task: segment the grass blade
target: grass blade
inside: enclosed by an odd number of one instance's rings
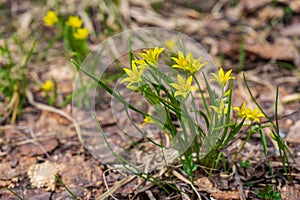
[[[55,175],[55,177],[58,181],[67,191],[72,197],[74,200],[79,200],[77,196],[66,186],[60,178],[59,176]]]
[[[14,191],[9,188],[4,188],[6,189],[14,195],[20,200],[24,200],[21,196]]]

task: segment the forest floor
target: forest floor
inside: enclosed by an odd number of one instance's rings
[[[115,4],[108,1],[82,1],[72,0],[58,3],[62,14],[66,16],[78,14],[90,31],[88,46],[90,51],[104,40],[121,31],[144,27],[157,27],[176,30],[189,36],[202,45],[209,54],[218,67],[222,67],[226,70],[233,69],[235,80],[233,88],[233,105],[241,106],[244,101],[249,105],[255,106],[243,82],[242,73],[246,76],[253,95],[264,110],[273,118],[276,96],[276,85],[279,89],[278,118],[281,135],[295,160],[290,159],[290,176],[285,172],[279,157],[278,147],[265,129],[269,154],[265,157],[259,135],[252,137],[236,160],[227,160],[228,170],[221,165],[208,177],[209,169],[199,166],[194,177],[194,186],[191,185],[181,166],[169,166],[163,174],[158,171],[150,172],[180,190],[176,190],[167,184],[163,185],[166,190],[139,177],[104,163],[90,151],[88,145],[100,146],[105,144],[86,144],[79,136],[73,123],[72,102],[67,100],[73,91],[76,69],[70,61],[72,54],[65,49],[63,38],[54,41],[48,50],[50,38],[55,38],[56,31],[43,25],[43,18],[48,10],[57,9],[57,1],[48,0],[45,6],[41,2],[31,1],[15,1],[3,0],[0,4],[0,35],[0,63],[1,67],[0,86],[0,199],[18,199],[14,192],[24,199],[72,199],[71,193],[64,188],[63,184],[79,199],[198,199],[197,193],[204,199],[276,199],[275,194],[280,194],[281,199],[300,199],[300,78],[300,1],[284,0],[277,1],[271,0],[252,1],[248,0],[224,0],[202,1],[154,0],[148,1],[122,0]],[[20,102],[10,110],[5,108],[12,102],[14,91],[8,97],[3,89],[7,83],[5,71],[12,58],[15,62],[9,74],[17,80],[26,80],[26,92],[20,92]],[[58,95],[53,105],[49,105],[46,95],[41,89],[41,85],[52,78],[56,82]],[[109,106],[103,106],[99,119],[107,130],[120,134],[108,110]],[[235,139],[233,145],[223,150],[225,154],[230,155],[235,152],[246,138],[247,134],[239,134]],[[22,64],[35,41],[37,41],[32,54],[26,65],[26,77],[19,77]],[[44,184],[38,184],[39,173],[56,173],[64,184],[49,176]],[[4,52],[5,47],[9,47],[12,57],[7,57]],[[22,106],[20,114],[14,119],[13,112]],[[247,160],[248,166],[242,166]]]

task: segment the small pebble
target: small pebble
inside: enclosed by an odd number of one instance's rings
[[[285,122],[287,126],[291,126],[293,123],[294,122],[290,119],[287,119]]]

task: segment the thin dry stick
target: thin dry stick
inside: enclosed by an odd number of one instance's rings
[[[191,199],[187,194],[186,192],[185,194],[186,189],[182,186],[184,184],[179,184],[181,183],[177,184],[173,184],[181,191],[182,191],[181,196],[182,200],[191,200]]]
[[[118,199],[114,197],[112,193],[114,192],[111,193],[111,191],[108,186],[105,176],[107,172],[114,170],[112,169],[108,169],[103,172],[103,177],[104,183],[108,193],[108,195],[112,197],[113,199],[118,200]],[[100,196],[99,198],[101,198]]]
[[[156,200],[156,199],[153,194],[150,190],[146,191],[145,192],[149,198],[151,200]]]
[[[25,126],[17,126],[11,125],[7,125],[5,126],[0,126],[0,130],[4,130],[16,128],[15,129],[23,130],[23,129],[28,131],[30,134],[32,138],[30,139],[22,140],[21,142],[17,142],[16,145],[16,146],[20,145],[29,144],[27,143],[32,143],[38,146],[41,150],[47,157],[48,158],[50,158],[50,156],[47,152],[45,148],[38,142],[43,140],[39,140],[36,136],[32,129],[29,128]],[[46,139],[48,139],[47,137]],[[1,151],[0,153],[1,155]]]
[[[65,128],[60,130],[60,131],[61,132],[55,131],[51,131],[49,132],[45,135],[39,136],[39,133],[35,135],[38,135],[36,136],[35,137],[35,141],[39,142],[53,138],[54,138],[61,134],[59,133],[62,132],[69,130],[74,127],[74,124],[72,124]],[[30,131],[30,129],[26,126],[7,125],[6,125],[2,126],[0,126],[0,130],[6,130],[11,129],[24,130],[22,129]],[[32,143],[33,141],[33,139],[29,138],[31,139],[26,139],[15,143],[15,146],[23,145],[25,144]],[[86,123],[85,119],[84,121],[79,122],[78,125]]]
[[[112,194],[123,185],[124,185],[131,181],[135,178],[137,177],[134,175],[127,177],[122,180],[115,183],[114,182],[114,186],[111,188],[108,187],[105,177],[105,173],[114,169],[106,169],[108,170],[104,171],[103,176],[104,183],[106,187],[107,191],[99,197],[98,196],[97,200],[104,200],[108,198],[110,195],[113,199],[117,200],[119,200],[112,195]]]
[[[51,112],[58,114],[73,123],[77,131],[78,137],[81,144],[83,144],[83,142],[79,125],[78,124],[73,118],[63,111],[55,108],[48,105],[43,104],[35,102],[33,96],[33,95],[29,89],[27,87],[26,92],[26,96],[28,100],[29,103],[38,109],[46,111]]]
[[[237,171],[235,171],[235,180],[238,186],[238,190],[240,195],[240,200],[246,200],[245,194],[243,188],[242,181],[241,183],[240,177]],[[234,166],[233,164],[234,168],[236,168],[235,164]]]
[[[226,174],[222,172],[220,173],[220,177],[225,178],[229,178],[233,177],[233,176],[236,172],[236,167],[234,164],[232,168],[232,173],[228,174]]]
[[[47,151],[46,150],[36,139],[36,137],[33,131],[33,130],[28,128],[28,130],[32,138],[32,143],[38,146],[41,150],[47,157],[47,158],[51,160],[51,158]]]
[[[18,85],[19,84],[15,85],[14,90],[14,97],[16,93],[16,98],[13,106],[13,110],[10,123],[13,124],[15,121],[17,116],[19,103],[20,99],[20,96],[18,92]]]
[[[199,200],[202,200],[201,196],[197,190],[192,183],[188,180],[175,170],[172,171],[172,172],[174,176],[175,176],[182,181],[190,185],[195,192]]]
[[[23,129],[27,129],[27,126],[23,126],[11,125],[3,125],[5,126],[0,126],[0,130],[16,129],[22,130]]]
[[[134,197],[138,194],[146,191],[155,185],[152,181],[151,183],[147,184],[142,188],[138,189],[136,189],[136,195]],[[164,168],[160,170],[161,171],[157,173],[152,177],[156,178],[160,177],[166,172],[168,168],[166,167],[164,167]],[[139,178],[138,183],[135,187],[135,188],[139,188],[145,181],[146,183],[146,180],[142,178],[138,177]],[[134,199],[136,198],[131,198]]]

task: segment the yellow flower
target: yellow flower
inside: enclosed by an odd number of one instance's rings
[[[180,95],[182,95],[185,99],[187,96],[191,91],[196,89],[195,87],[191,86],[192,80],[192,76],[189,77],[186,81],[178,74],[177,76],[178,80],[178,84],[174,83],[170,83],[170,85],[176,89],[176,91],[174,95],[176,97]]]
[[[53,11],[48,11],[46,15],[44,16],[43,21],[44,19],[44,24],[47,26],[51,27],[52,26],[56,23],[58,22],[58,18],[57,14]]]
[[[221,68],[220,67],[218,75],[214,74],[216,73],[211,73],[214,77],[215,78],[210,80],[213,81],[217,81],[223,88],[226,85],[227,81],[231,79],[236,79],[232,76],[231,75],[232,70],[227,71],[225,75],[224,72],[225,71]]]
[[[158,62],[158,58],[161,53],[166,49],[162,48],[155,47],[154,49],[145,50],[145,53],[139,53],[140,56],[149,64],[155,66],[157,66]]]
[[[179,68],[188,71],[190,71],[191,74],[193,74],[198,71],[202,68],[207,64],[207,62],[201,63],[202,58],[201,56],[197,59],[194,58],[191,52],[188,53],[186,57],[184,57],[183,53],[180,51],[178,51],[178,57],[172,57],[172,59],[177,63],[172,66],[174,68]]]
[[[253,110],[249,108],[246,107],[246,103],[244,102],[242,106],[240,107],[242,108],[236,107],[235,107],[232,109],[238,111],[238,116],[242,118],[246,118],[248,120],[260,122],[260,117],[264,117],[265,116],[261,113],[260,113],[258,108],[253,109]]]
[[[43,87],[41,87],[43,91],[47,92],[51,92],[53,89],[53,85],[52,81],[48,80],[46,81],[45,82],[42,86]]]
[[[229,97],[230,93],[230,90],[229,90],[225,92],[223,96],[224,97]]]
[[[141,77],[143,73],[144,69],[142,68],[138,69],[135,63],[136,62],[132,62],[132,70],[127,68],[123,68],[123,69],[126,73],[129,76],[125,78],[121,81],[121,83],[126,82],[128,82],[127,87],[128,88],[134,90],[138,88],[136,86],[132,86],[132,84],[141,82],[142,81],[142,77]]]
[[[149,64],[146,63],[145,60],[135,60],[131,61],[134,62],[134,63],[139,65],[138,68],[148,69],[149,68]]]
[[[68,23],[66,24],[74,28],[80,28],[82,24],[82,20],[77,16],[69,16],[69,17],[66,23]]]
[[[225,102],[221,101],[219,107],[214,106],[210,106],[217,114],[218,115],[218,119],[220,119],[222,115],[223,115],[227,114],[228,110],[228,106],[225,107],[224,103]]]
[[[155,123],[154,122],[151,117],[152,113],[151,112],[147,112],[149,113],[147,114],[151,116],[145,116],[144,121],[142,124],[142,126],[146,126],[144,125],[149,124]]]
[[[250,109],[248,113],[247,118],[251,120],[251,121],[255,121],[260,122],[260,117],[264,117],[265,116],[261,113],[260,113],[258,108],[256,108],[253,110]]]
[[[84,27],[85,28],[80,28],[76,30],[77,31],[73,33],[74,38],[79,40],[83,40],[87,39],[89,33],[88,29]]]
[[[238,107],[234,107],[233,110],[236,110],[238,112],[238,116],[242,118],[247,117],[248,114],[250,110],[249,108],[246,108],[246,102],[244,102],[241,107],[242,108]]]
[[[269,134],[270,134],[271,138],[275,141],[277,141],[277,139],[272,130]]]
[[[165,41],[165,43],[164,43],[167,48],[168,49],[172,51],[174,50],[175,45],[175,41],[171,39],[172,40]]]

